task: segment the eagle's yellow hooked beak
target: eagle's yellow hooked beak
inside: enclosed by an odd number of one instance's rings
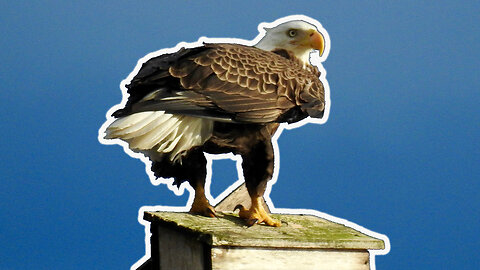
[[[320,33],[315,30],[312,29],[307,31],[308,37],[307,43],[311,46],[311,48],[319,51],[320,57],[323,53],[325,48],[325,42],[323,37],[321,33]]]

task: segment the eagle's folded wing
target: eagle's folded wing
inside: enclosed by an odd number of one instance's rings
[[[317,114],[324,111],[324,91],[323,86],[316,75],[303,67],[300,62],[286,58],[280,55],[255,48],[236,44],[208,44],[203,47],[182,50],[174,54],[163,55],[147,61],[128,87],[130,98],[124,111],[117,114],[119,115],[145,111],[164,111],[168,113],[210,118],[219,121],[247,123],[266,123],[276,121],[291,121],[288,114],[294,111],[297,118],[303,118],[311,114]]]

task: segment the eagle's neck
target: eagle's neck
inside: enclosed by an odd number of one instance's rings
[[[304,69],[307,65],[310,65],[310,53],[313,51],[309,50],[305,50],[303,51],[299,51],[297,52],[293,51],[294,54],[303,64]]]
[[[301,47],[296,47],[292,49],[283,49],[289,51],[298,59],[303,63],[303,67],[306,68],[306,66],[310,65],[310,53],[313,51],[309,48]],[[281,50],[284,48],[279,48],[272,43],[270,42],[266,42],[262,39],[259,43],[257,43],[254,47],[267,51]]]

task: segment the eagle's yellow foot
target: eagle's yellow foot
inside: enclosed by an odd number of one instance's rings
[[[281,226],[281,222],[271,218],[268,214],[263,207],[261,202],[262,198],[260,197],[252,198],[252,205],[250,209],[246,209],[241,205],[237,205],[234,210],[240,209],[239,217],[246,220],[247,226],[252,226],[257,223],[263,223],[268,226],[279,227]]]
[[[202,215],[208,217],[216,217],[216,213],[214,209],[209,203],[205,196],[203,188],[197,188],[195,191],[195,197],[190,210],[189,212],[193,214],[197,214]]]

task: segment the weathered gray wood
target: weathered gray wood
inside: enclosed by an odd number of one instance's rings
[[[293,269],[338,270],[369,270],[369,253],[365,250],[346,251],[328,250],[281,249],[237,248],[212,248],[212,269],[220,270],[227,269],[245,270],[258,269],[268,269],[289,270]]]
[[[237,214],[230,212],[218,212],[218,218],[209,218],[188,213],[168,212],[144,212],[144,219],[151,222],[151,264],[152,269],[276,269],[343,269],[364,270],[369,269],[369,250],[384,249],[386,244],[381,240],[371,237],[348,227],[315,216],[305,215],[286,215],[272,214],[274,218],[288,222],[280,227],[271,227],[258,224],[247,228]]]
[[[144,219],[156,224],[187,231],[199,235],[199,239],[205,243],[212,246],[247,247],[280,248],[306,248],[329,249],[385,249],[384,241],[366,235],[351,228],[318,217],[306,215],[286,215],[272,214],[274,218],[287,222],[280,227],[273,227],[257,225],[247,228],[244,223],[236,214],[226,212],[218,213],[219,218],[210,218],[186,213],[168,212],[145,212]]]
[[[243,183],[225,198],[221,201],[214,207],[216,211],[233,211],[235,207],[239,204],[243,205],[246,209],[250,208],[251,204],[251,199],[248,193],[245,183]],[[263,206],[267,213],[271,213],[270,212],[269,208],[263,199]]]
[[[197,269],[201,270],[205,269],[204,243],[198,241],[189,235],[163,226],[155,226],[158,237],[158,254],[152,254],[152,256],[158,256],[159,260],[159,269],[164,270],[173,269],[184,270]],[[151,240],[155,242],[155,239]]]

